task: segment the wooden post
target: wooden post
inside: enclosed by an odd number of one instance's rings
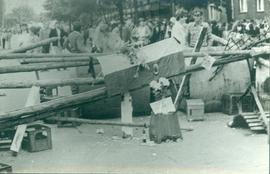
[[[129,92],[128,92],[124,94],[123,99],[121,103],[121,122],[126,123],[132,123],[132,115],[133,111],[132,102],[132,98]],[[132,137],[133,135],[133,129],[129,127],[122,127],[123,137],[123,138]]]
[[[0,74],[10,73],[23,72],[28,72],[42,70],[56,69],[61,68],[77,67],[84,66],[89,66],[89,63],[87,62],[66,62],[62,63],[48,63],[34,64],[28,65],[10,66],[0,67]]]
[[[89,78],[74,78],[72,79],[64,79],[46,80],[28,81],[6,81],[0,82],[0,89],[7,89],[26,88],[31,88],[32,86],[49,87],[61,86],[80,85],[97,85],[104,84],[104,79],[102,78],[95,78],[97,79]]]
[[[189,75],[184,75],[184,76],[180,85],[180,87],[177,93],[177,96],[174,102],[175,107],[177,110],[178,106],[178,105],[181,101],[183,93],[183,87],[187,84],[189,88],[189,83],[191,76],[191,74],[187,74]],[[194,48],[193,52],[199,52],[202,46],[204,39],[206,35],[207,29],[205,26],[200,32],[200,34],[196,44]],[[195,55],[191,60],[190,65],[192,65],[196,63],[197,59],[197,58]]]
[[[251,88],[251,92],[255,100],[257,106],[260,112],[260,117],[264,123],[265,124],[267,133],[269,134],[269,123],[267,119],[266,115],[260,101],[255,88],[252,86]]]
[[[11,53],[7,52],[9,53],[1,53],[0,55],[0,59],[20,59],[37,58],[72,58],[84,58],[104,56],[112,54],[115,54],[115,52],[109,53],[68,53],[54,54],[50,54],[32,53]]]
[[[13,153],[13,155],[17,155],[18,151],[19,152],[24,135],[26,130],[27,126],[26,124],[21,124],[23,125],[18,125],[16,132],[11,145],[10,149]],[[40,87],[33,86],[30,91],[26,102],[25,107],[33,106],[34,105],[40,103]]]

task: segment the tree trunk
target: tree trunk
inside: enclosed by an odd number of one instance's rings
[[[5,52],[4,53],[4,54],[13,53],[21,53],[25,52],[29,50],[31,50],[35,48],[40,47],[44,45],[46,45],[59,39],[56,37],[53,38],[45,39],[45,40],[32,44],[19,48]]]
[[[0,55],[0,59],[18,59],[35,58],[66,58],[83,57],[88,57],[88,59],[90,59],[89,57],[93,57],[104,56],[112,54],[116,54],[114,53],[79,53],[55,54],[49,54],[31,53],[11,53],[7,52],[5,53],[1,53]]]
[[[50,63],[46,64],[44,63],[27,65],[11,66],[0,67],[0,74],[11,73],[23,72],[27,72],[43,70],[56,69],[61,68],[76,67],[85,66],[89,66],[89,62],[68,62],[64,63]]]
[[[117,0],[116,4],[116,8],[117,7],[120,19],[120,29],[119,27],[120,31],[120,36],[122,39],[122,29],[124,24],[124,20],[123,5],[123,1],[121,0]]]
[[[60,86],[80,85],[91,85],[104,84],[104,79],[102,78],[95,79],[89,78],[76,78],[72,79],[65,79],[47,80],[29,81],[6,81],[0,82],[0,89],[5,89],[24,88],[30,88],[33,86],[47,87]]]
[[[137,24],[138,20],[138,5],[137,0],[133,0],[134,10],[134,16],[133,21],[134,19],[134,24]]]

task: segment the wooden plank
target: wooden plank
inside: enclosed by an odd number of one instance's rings
[[[181,93],[183,90],[184,83],[186,79],[186,75],[183,76],[183,77],[179,88],[175,99],[174,102],[175,107],[177,110],[179,100]]]
[[[178,105],[181,101],[183,94],[184,90],[183,89],[184,86],[188,84],[190,80],[191,74],[187,74],[189,75],[184,75],[181,82],[180,87],[177,93],[176,99],[175,99],[174,103],[176,110],[178,107]],[[207,27],[203,27],[200,32],[200,34],[196,44],[194,48],[193,52],[199,52],[203,44],[203,42],[207,32]],[[192,65],[196,63],[198,57],[194,56],[191,60],[190,65]]]
[[[252,86],[251,88],[251,92],[255,100],[257,106],[260,112],[260,116],[262,119],[262,120],[264,123],[265,124],[267,133],[269,134],[269,122],[266,117],[264,110],[259,99],[255,88]]]
[[[0,146],[3,145],[7,144],[11,144],[12,142],[13,141],[9,139],[7,140],[0,140]]]
[[[249,127],[255,127],[260,126],[264,127],[263,123],[261,122],[259,123],[248,123]]]
[[[240,115],[246,116],[255,115],[260,115],[260,113],[258,112],[245,112]],[[269,116],[270,112],[269,111],[265,111],[266,116]]]
[[[123,99],[121,103],[121,122],[124,123],[131,123],[133,122],[132,117],[133,110],[132,103],[132,98],[129,92],[128,92],[124,94]],[[129,127],[122,127],[123,137],[123,138],[132,137],[133,135],[133,129]]]
[[[33,86],[48,87],[61,86],[80,85],[93,85],[104,84],[104,79],[102,78],[95,78],[97,79],[89,78],[74,78],[72,79],[64,79],[46,80],[28,81],[1,81],[0,84],[0,89],[4,89],[23,88],[30,88]]]
[[[244,116],[246,115],[242,116],[246,119],[258,119],[260,117],[258,115],[254,115]]]
[[[10,150],[16,153],[18,153],[20,149],[23,138],[26,130],[27,126],[26,124],[22,124],[17,127],[16,132],[11,145]],[[26,102],[25,107],[28,107],[33,106],[39,103],[40,103],[40,87],[33,86],[30,91]]]
[[[23,139],[27,126],[26,124],[22,124],[24,125],[19,125],[16,130],[16,132],[11,145],[10,150],[16,153],[18,153],[21,147],[21,143]]]
[[[250,129],[253,131],[264,131],[265,129],[266,128],[262,126],[259,126],[255,127],[251,127]]]
[[[25,107],[33,106],[40,103],[40,92],[39,94],[40,90],[40,87],[36,86],[33,86],[30,91],[26,102]]]
[[[249,123],[261,123],[261,120],[257,119],[247,119],[246,122]]]

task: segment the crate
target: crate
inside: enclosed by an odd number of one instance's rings
[[[223,113],[230,115],[233,115],[238,113],[237,101],[239,101],[240,97],[244,94],[242,93],[230,93],[228,94],[224,94],[222,97],[222,109]],[[251,95],[247,95],[243,97],[241,101],[242,105],[242,111],[245,112],[253,112],[255,107],[255,104],[252,96]]]
[[[33,125],[27,126],[26,133],[26,137],[24,137],[22,145],[22,148],[30,152],[36,152],[45,150],[52,149],[52,148],[51,129],[47,126],[39,124],[35,124]]]
[[[9,150],[14,136],[16,131],[14,128],[9,128],[7,129],[1,130],[0,133],[0,151],[4,151]]]
[[[12,167],[11,166],[6,164],[0,163],[0,173],[12,173]]]
[[[189,121],[204,120],[205,119],[204,116],[204,103],[202,99],[190,99],[186,100],[186,110],[188,122]]]

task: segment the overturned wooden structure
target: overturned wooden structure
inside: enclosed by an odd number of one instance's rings
[[[118,91],[117,93],[110,93],[110,96],[105,86],[97,89],[81,93],[38,104],[34,106],[30,106],[14,111],[0,114],[0,129],[2,129],[27,123],[53,116],[58,112],[67,108],[73,107],[111,97],[122,95],[122,93]],[[54,41],[52,38],[52,40],[40,43],[37,45],[33,45],[23,49],[12,51],[10,53],[0,54],[0,59],[21,59],[24,64],[31,64],[29,65],[25,65],[4,67],[0,67],[0,74],[37,71],[44,70],[84,66],[89,66],[89,62],[94,60],[94,64],[98,64],[96,57],[102,56],[106,56],[106,54],[72,54],[50,55],[36,54],[20,53],[18,52],[23,52],[28,49],[36,48],[36,46],[41,46],[46,43]],[[12,81],[0,82],[0,88],[10,89],[15,88],[29,88],[33,86],[38,86],[42,87],[47,86],[81,85],[86,84],[90,85],[103,84],[105,79],[102,77],[100,78],[78,78],[66,80],[49,80],[27,81],[16,82]],[[254,52],[250,50],[239,50],[240,51],[204,52],[183,52],[183,57],[194,57],[217,56],[235,55],[234,57],[222,58],[216,59],[212,66],[217,66],[231,63],[248,59],[251,59]],[[171,78],[177,76],[191,74],[197,71],[203,70],[206,68],[201,63],[191,65],[183,70],[178,71],[177,73],[168,75],[167,78]],[[129,91],[135,91],[149,85],[149,81],[145,81],[140,85],[135,87],[129,88]],[[261,51],[256,53],[256,56],[267,54],[269,54],[270,52]],[[269,124],[266,119],[262,117],[263,124],[265,127]],[[129,125],[129,122],[124,124]]]

